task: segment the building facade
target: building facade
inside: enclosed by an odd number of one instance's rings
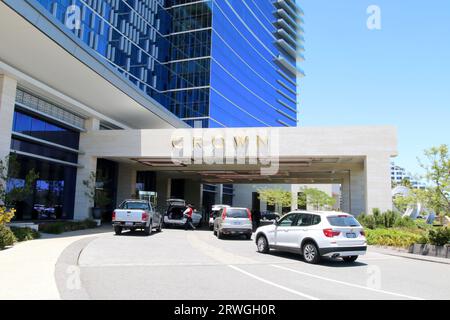
[[[348,200],[346,206],[356,212],[365,210],[367,206],[390,207],[383,176],[374,174],[380,168],[385,168],[388,175],[389,157],[396,154],[395,132],[389,128],[369,131],[392,142],[380,153],[381,163],[374,162],[370,148],[360,145],[349,136],[349,143],[359,146],[341,151],[324,142],[334,137],[334,132],[320,130],[304,131],[297,127],[299,80],[303,74],[299,67],[302,60],[302,10],[291,0],[212,0],[206,1],[172,0],[1,0],[0,8],[0,159],[13,155],[18,169],[12,172],[8,181],[1,182],[9,190],[24,188],[28,173],[33,169],[38,175],[31,193],[15,202],[18,220],[83,219],[89,216],[89,208],[104,202],[105,219],[121,200],[135,196],[138,191],[157,191],[161,204],[169,197],[183,197],[200,208],[219,202],[231,203],[234,192],[232,185],[254,178],[256,168],[234,164],[222,168],[206,166],[178,166],[171,161],[172,144],[165,130],[196,130],[199,126],[211,130],[221,127],[264,127],[268,129],[293,129],[283,131],[283,139],[296,146],[292,150],[284,149],[283,174],[278,177],[264,178],[266,183],[301,182],[303,175],[326,176],[327,182],[342,179]],[[85,185],[95,173],[95,190],[103,200],[89,198]],[[368,182],[378,176],[374,183],[379,188],[373,193],[366,190]],[[332,171],[327,164],[343,160]],[[310,145],[316,137],[324,145]],[[309,165],[315,170],[302,170]]]
[[[56,20],[67,27],[76,37],[109,63],[138,88],[193,127],[196,120],[203,127],[296,126],[297,121],[297,95],[298,77],[304,73],[296,66],[303,58],[302,11],[293,1],[249,0],[89,0],[38,0],[42,10],[46,10]]]

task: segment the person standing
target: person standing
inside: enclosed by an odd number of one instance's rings
[[[182,215],[186,217],[186,221],[184,227],[186,231],[190,228],[193,230],[195,230],[195,228],[192,222],[193,206],[190,204],[188,204],[186,210],[182,213],[184,214]]]

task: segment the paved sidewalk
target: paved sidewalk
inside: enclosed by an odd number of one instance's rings
[[[450,259],[432,256],[421,255],[409,253],[408,250],[399,248],[384,247],[378,246],[369,246],[369,250],[380,253],[388,255],[396,256],[411,259],[431,262],[445,264],[449,264],[450,266]]]
[[[111,226],[107,224],[99,228],[65,233],[60,235],[55,235],[43,234],[40,239],[18,243],[14,246],[0,252],[0,300],[33,299],[31,300],[42,299],[60,299],[55,280],[55,267],[57,260],[65,248],[76,241],[84,238],[113,232]]]

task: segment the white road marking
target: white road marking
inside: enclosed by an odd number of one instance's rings
[[[292,269],[277,265],[270,265],[272,266],[279,269],[292,272],[310,277],[319,279],[344,285],[357,288],[390,295],[401,297],[414,300],[425,300],[425,299],[417,297],[401,294],[383,290],[372,288],[365,286],[355,284],[342,281],[324,277]]]
[[[242,269],[232,265],[227,265],[231,268],[246,275],[262,282],[278,288],[284,290],[288,292],[302,297],[307,299],[314,300],[319,300],[319,298],[314,297],[292,289],[275,283],[262,278],[252,274]]]

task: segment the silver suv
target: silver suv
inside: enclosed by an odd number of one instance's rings
[[[250,210],[246,208],[226,207],[220,209],[219,213],[217,217],[214,221],[214,233],[219,239],[223,239],[223,235],[239,235],[244,234],[247,239],[251,239],[252,233],[252,220]]]

